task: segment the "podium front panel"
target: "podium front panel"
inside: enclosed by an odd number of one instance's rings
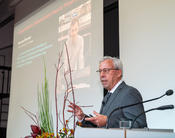
[[[122,129],[111,129],[95,128],[85,128],[77,127],[75,131],[75,138],[124,138],[124,130]]]
[[[146,130],[142,129],[144,130],[127,130],[126,133],[127,138],[175,138],[175,133],[171,132],[166,132],[163,130],[161,131],[160,129],[159,131],[157,130],[151,131],[153,130]]]

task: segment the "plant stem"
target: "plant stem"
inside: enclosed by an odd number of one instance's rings
[[[67,45],[65,42],[66,51],[68,63],[69,69],[70,76],[69,74],[70,78],[70,82],[72,90],[73,102],[74,105],[75,103],[75,98],[73,84],[72,79],[71,68],[70,64],[69,55],[67,47]],[[74,128],[73,128],[75,132],[75,110],[74,112],[74,120],[73,124]]]

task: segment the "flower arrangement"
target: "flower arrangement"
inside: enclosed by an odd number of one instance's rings
[[[58,57],[58,63],[56,67],[55,89],[55,99],[56,119],[56,135],[55,137],[53,126],[53,119],[51,111],[51,108],[49,100],[49,96],[48,81],[46,75],[46,66],[44,66],[44,83],[43,81],[41,91],[38,86],[38,108],[39,116],[36,115],[27,110],[23,107],[22,108],[27,115],[32,119],[35,124],[30,126],[32,131],[31,134],[31,135],[24,137],[27,138],[74,138],[75,126],[76,126],[75,119],[75,115],[73,114],[69,119],[65,119],[65,111],[66,103],[69,102],[70,102],[68,98],[68,97],[71,93],[73,101],[71,102],[75,104],[75,99],[73,86],[71,70],[69,58],[69,56],[66,43],[65,43],[67,58],[68,66],[68,70],[64,72],[64,77],[66,84],[66,90],[64,94],[64,99],[62,112],[62,116],[63,116],[62,120],[60,119],[61,124],[62,122],[63,128],[59,130],[58,129],[58,121],[60,113],[58,113],[58,109],[57,104],[58,104],[57,97],[57,85],[58,75],[63,63],[61,65],[61,60],[62,54],[63,52],[60,53]],[[73,128],[70,129],[68,126],[69,121],[72,117],[73,119]],[[69,83],[68,81],[68,76],[70,81]]]

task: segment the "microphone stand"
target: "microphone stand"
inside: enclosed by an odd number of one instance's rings
[[[139,117],[143,114],[157,109],[158,108],[152,108],[154,109],[150,109],[146,111],[141,113],[137,116],[136,117],[133,121],[134,122],[130,124],[132,124],[130,129],[132,129],[134,125],[134,124]]]
[[[166,91],[166,93],[159,97],[148,100],[142,102],[138,102],[133,104],[128,105],[119,107],[115,109],[109,114],[108,119],[106,126],[107,130],[109,128],[109,124],[111,115],[115,112],[115,111],[120,110],[124,108],[126,108],[140,104],[152,101],[157,100],[165,96],[166,94],[168,96],[173,94],[173,90],[169,89],[171,90]]]
[[[174,109],[174,105],[167,105],[165,106],[161,106],[157,108],[153,108],[148,110],[141,113],[137,116],[136,117],[133,121],[133,122],[130,129],[132,129],[134,125],[134,124],[139,117],[143,114],[154,110],[161,110]]]

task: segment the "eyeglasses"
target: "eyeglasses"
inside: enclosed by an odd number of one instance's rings
[[[95,72],[101,73],[101,72],[105,73],[109,73],[110,70],[119,70],[117,69],[109,68],[105,68],[103,69],[98,70]]]

